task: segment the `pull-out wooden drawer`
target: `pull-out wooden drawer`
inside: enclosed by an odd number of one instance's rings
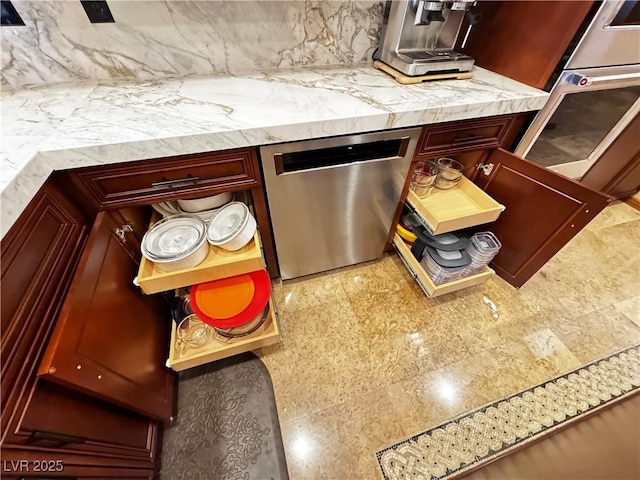
[[[504,206],[498,203],[472,182],[463,176],[458,184],[452,188],[445,190],[434,188],[426,198],[419,198],[411,189],[408,193],[407,202],[422,220],[432,234],[440,234],[495,221],[503,210]]]
[[[257,165],[256,154],[253,149],[237,149],[219,152],[188,155],[173,158],[157,159],[92,167],[72,171],[69,175],[73,183],[93,200],[98,208],[140,205],[179,198],[196,198],[227,191],[253,187],[260,185],[259,174],[254,166]]]
[[[393,243],[399,255],[403,262],[425,294],[430,297],[436,297],[486,282],[495,272],[491,268],[487,267],[480,273],[457,280],[439,285],[435,284],[411,252],[410,247],[396,233]]]
[[[511,123],[515,117],[511,115],[495,117],[430,125],[424,127],[418,145],[417,156],[421,158],[430,158],[440,155],[449,155],[466,151],[499,147],[506,134]]]
[[[136,282],[145,293],[151,294],[215,280],[247,273],[265,268],[262,256],[260,238],[257,230],[253,240],[239,250],[231,252],[215,246],[209,245],[209,251],[204,261],[195,267],[168,272],[159,272],[154,263],[142,256]]]
[[[171,344],[167,366],[176,371],[180,371],[253,350],[279,342],[281,338],[274,302],[271,298],[268,317],[260,328],[255,332],[244,337],[223,341],[216,336],[210,343],[198,348],[192,348],[182,352],[176,347],[177,335],[175,322],[172,322]]]

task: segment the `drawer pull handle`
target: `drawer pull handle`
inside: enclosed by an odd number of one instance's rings
[[[34,431],[27,440],[27,445],[33,445],[44,446],[52,448],[58,448],[73,444],[80,444],[85,442],[84,438],[68,435],[38,431]]]
[[[151,184],[153,188],[172,188],[181,186],[190,185],[198,183],[200,179],[196,176],[192,177],[193,176],[188,176],[185,178],[172,180],[168,180],[157,182]]]
[[[464,143],[486,139],[487,137],[476,135],[470,135],[472,136],[464,137],[455,137],[453,141],[454,144]]]

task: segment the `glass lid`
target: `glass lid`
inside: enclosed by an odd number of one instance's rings
[[[248,223],[249,211],[245,204],[238,202],[231,202],[226,206],[219,210],[211,220],[208,229],[208,239],[213,245],[225,243],[235,237],[244,227]]]
[[[182,257],[196,250],[202,243],[205,237],[206,231],[206,226],[202,219],[195,215],[188,215],[181,214],[168,217],[155,224],[145,235],[143,241],[143,253],[146,253],[151,259],[155,258],[168,260]]]

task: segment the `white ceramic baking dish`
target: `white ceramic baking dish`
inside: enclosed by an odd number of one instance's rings
[[[165,218],[157,223],[144,235],[141,246],[141,250],[144,257],[153,262],[159,271],[168,272],[194,267],[201,263],[207,256],[209,247],[206,236],[207,228],[203,220],[196,215],[188,214],[179,214]]]
[[[254,235],[257,227],[256,221],[249,211],[246,205],[240,202],[232,202],[221,208],[212,218],[207,229],[207,238],[210,244],[217,246],[226,250],[233,251],[240,249],[250,242]]]

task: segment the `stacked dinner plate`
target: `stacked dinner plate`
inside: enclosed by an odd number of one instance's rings
[[[224,193],[208,197],[193,199],[179,199],[176,201],[159,202],[151,205],[153,209],[160,213],[163,217],[167,217],[178,214],[192,214],[196,215],[208,223],[219,209],[233,200],[234,194],[229,191]]]
[[[196,285],[191,288],[190,295],[190,301],[194,312],[201,320],[212,327],[221,336],[225,338],[232,338],[241,337],[253,333],[263,324],[269,313],[269,300],[271,292],[271,283],[268,273],[264,270],[258,270],[250,273],[221,279]]]

